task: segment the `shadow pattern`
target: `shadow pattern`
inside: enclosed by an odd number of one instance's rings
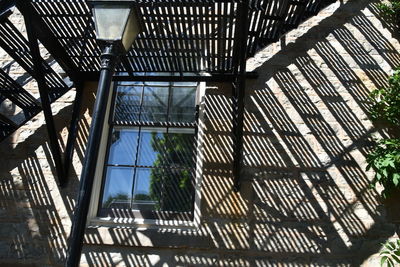
[[[372,137],[386,134],[368,121],[368,94],[372,89],[385,86],[388,74],[400,62],[399,43],[390,36],[391,29],[376,16],[376,2],[361,0],[339,2],[321,13],[318,22],[307,21],[295,40],[273,56],[267,54],[271,46],[257,54],[259,79],[247,82],[242,186],[239,194],[232,190],[231,87],[225,84],[207,84],[204,121],[203,166],[201,193],[201,221],[198,228],[177,227],[151,228],[96,227],[87,229],[81,266],[352,266],[373,265],[378,263],[378,254],[382,243],[395,236],[395,226],[385,221],[385,213],[376,190],[368,189],[372,174],[365,171],[365,157],[371,151]],[[60,190],[51,181],[54,173],[47,142],[42,138],[45,128],[40,125],[29,133],[26,141],[1,145],[1,152],[13,149],[13,156],[0,162],[1,171],[0,190],[0,245],[7,249],[0,249],[0,263],[15,262],[45,266],[60,266],[65,256],[65,245],[78,183],[77,173],[83,160],[89,122],[83,118],[79,129],[74,178],[67,189]],[[59,111],[60,121],[70,108]]]

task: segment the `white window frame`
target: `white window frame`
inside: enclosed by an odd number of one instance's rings
[[[112,104],[112,99],[113,91],[116,87],[112,84],[108,100],[105,118],[107,118],[104,123],[102,130],[103,133],[101,138],[99,151],[93,186],[87,220],[87,227],[98,227],[102,226],[111,227],[129,227],[141,229],[147,229],[154,228],[158,229],[162,228],[185,229],[198,229],[200,224],[201,216],[200,208],[201,200],[201,186],[203,171],[203,158],[204,153],[203,149],[204,127],[205,89],[206,87],[204,82],[200,82],[198,86],[196,97],[196,102],[199,107],[197,133],[197,147],[195,173],[194,200],[193,221],[171,220],[162,220],[135,218],[122,218],[98,217],[97,213],[99,206],[102,184],[105,159],[107,152],[107,145],[110,125],[108,119],[110,115]]]

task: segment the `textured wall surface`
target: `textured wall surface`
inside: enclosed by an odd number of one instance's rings
[[[241,192],[235,193],[232,189],[229,85],[208,84],[205,100],[204,141],[204,158],[201,209],[202,219],[199,229],[141,229],[100,227],[87,229],[81,266],[378,266],[381,243],[398,237],[394,225],[386,222],[384,209],[379,200],[379,192],[367,188],[374,173],[365,172],[365,157],[372,147],[372,139],[386,134],[368,120],[366,99],[371,90],[385,86],[387,77],[400,62],[399,43],[393,36],[395,30],[377,16],[375,3],[365,0],[339,1],[325,9],[274,44],[265,48],[248,61],[248,69],[259,72],[259,79],[247,81],[244,147],[244,163]],[[55,181],[55,171],[49,148],[43,115],[39,115],[0,144],[0,266],[62,266],[87,138],[94,96],[95,84],[87,84],[84,105],[68,187],[60,190]],[[52,105],[63,148],[66,138],[68,121],[75,92],[71,91]],[[29,80],[24,87],[35,93],[35,83]],[[2,110],[13,113],[12,107],[2,105]],[[0,60],[3,67],[8,59],[3,53]],[[21,76],[17,66],[9,71]]]

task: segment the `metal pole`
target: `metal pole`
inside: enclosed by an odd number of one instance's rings
[[[236,54],[238,62],[238,69],[237,77],[233,84],[232,98],[233,102],[233,123],[232,127],[233,135],[233,167],[234,189],[236,192],[240,190],[240,181],[243,157],[243,138],[244,116],[244,103],[245,95],[246,73],[246,60],[247,46],[248,24],[248,16],[249,4],[247,0],[243,0],[239,5],[240,18],[239,18],[237,27],[239,35],[238,42],[239,42]]]
[[[96,99],[93,111],[92,120],[86,151],[84,164],[81,176],[77,205],[74,214],[74,218],[72,224],[65,267],[75,267],[79,266],[87,217],[92,190],[100,143],[107,105],[112,78],[117,60],[117,54],[113,44],[109,44],[104,50],[101,56],[101,70]]]

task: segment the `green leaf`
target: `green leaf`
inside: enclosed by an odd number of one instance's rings
[[[390,162],[389,161],[389,166],[392,166],[390,167],[395,168],[395,165],[393,159],[394,161],[393,156],[392,154],[391,157],[392,158]]]
[[[393,176],[393,183],[397,186],[400,180],[400,173],[394,173]]]
[[[394,263],[389,257],[387,260],[388,266],[393,267],[394,267]]]
[[[396,257],[398,256],[392,255],[392,258],[398,263],[400,263],[400,258]]]
[[[393,242],[387,242],[385,245],[386,248],[391,251],[395,249],[396,248]]]
[[[381,266],[384,266],[386,260],[387,262],[388,258],[387,256],[384,256],[382,257],[380,262]]]
[[[393,183],[396,187],[399,183],[399,179],[397,177],[393,176]]]

